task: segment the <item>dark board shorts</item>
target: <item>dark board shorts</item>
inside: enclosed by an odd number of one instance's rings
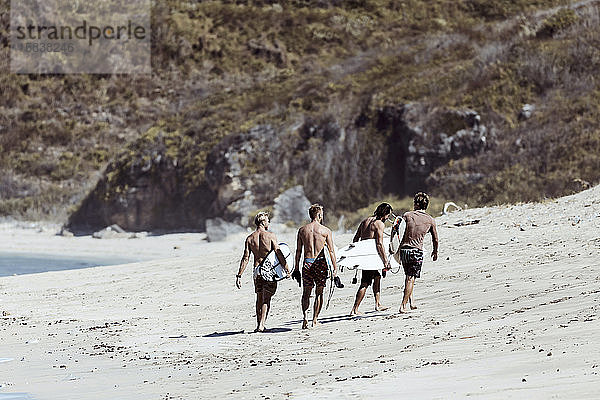
[[[405,273],[406,276],[412,276],[410,277],[420,278],[420,276],[423,260],[423,251],[419,249],[415,248],[400,248],[400,256]]]

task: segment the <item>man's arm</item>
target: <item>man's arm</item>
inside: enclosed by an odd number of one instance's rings
[[[246,268],[250,258],[250,251],[249,238],[247,238],[245,242],[244,252],[241,260],[239,270],[237,275],[236,276],[236,286],[239,290],[241,287],[241,282],[240,280],[241,276]]]
[[[384,223],[380,221],[376,221],[375,224],[376,230],[375,228],[374,236],[376,243],[376,247],[379,255],[382,261],[383,261],[384,269],[389,269],[389,262],[386,255],[384,246],[383,241]]]
[[[439,244],[438,240],[438,236],[436,227],[435,220],[433,220],[431,230],[433,249],[432,256],[434,262],[438,259],[438,244]]]
[[[295,259],[295,265],[294,270],[292,274],[292,279],[295,279],[298,283],[300,287],[301,285],[302,280],[301,282],[300,264],[300,260],[302,253],[303,247],[303,243],[301,239],[300,233],[299,229],[297,236],[296,252]]]
[[[353,239],[353,243],[359,241],[362,235],[362,230],[365,220],[363,220],[359,225],[359,227],[358,227],[354,237]]]
[[[332,237],[332,232],[328,228],[326,238],[326,243],[329,251],[333,266],[333,274],[332,279],[337,276],[337,266],[336,259]]]
[[[297,236],[296,252],[295,257],[295,266],[294,271],[299,270],[300,268],[300,260],[302,255],[303,247],[303,242],[301,238],[301,232],[299,229]]]

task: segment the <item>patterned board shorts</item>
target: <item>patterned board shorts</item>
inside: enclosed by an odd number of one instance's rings
[[[406,276],[410,276],[420,278],[420,276],[423,260],[423,251],[419,249],[415,248],[400,248],[400,256],[405,273]]]
[[[267,281],[258,274],[254,279],[255,293],[260,293],[267,294],[273,296],[277,289],[277,281]]]
[[[302,281],[304,287],[322,287],[326,286],[326,283],[328,275],[328,266],[324,256],[319,256],[315,259],[305,258],[304,263],[302,270]]]

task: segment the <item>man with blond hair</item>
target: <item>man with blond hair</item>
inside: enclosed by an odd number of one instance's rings
[[[287,266],[285,258],[278,246],[276,235],[268,230],[270,222],[268,212],[261,212],[256,215],[255,220],[256,230],[246,238],[243,256],[240,265],[239,270],[236,276],[236,285],[239,290],[241,287],[241,277],[249,261],[251,252],[254,258],[254,281],[256,297],[256,309],[257,327],[255,332],[264,332],[266,319],[270,308],[270,302],[277,289],[277,281],[267,281],[261,277],[258,271],[261,264],[265,258],[271,251],[275,251],[278,259],[281,264],[289,274],[289,270]]]
[[[431,255],[435,262],[438,257],[438,236],[436,228],[435,220],[425,211],[429,204],[429,197],[426,193],[420,192],[413,197],[414,211],[407,212],[402,216],[406,223],[406,228],[400,246],[400,256],[405,274],[405,280],[404,297],[399,312],[404,313],[410,311],[406,304],[410,304],[410,309],[416,309],[413,299],[413,289],[416,278],[420,278],[420,274],[423,261],[423,246],[424,238],[427,233],[431,233],[433,246],[433,251]]]
[[[297,237],[297,243],[295,259],[295,269],[292,275],[298,281],[299,285],[301,280],[303,287],[302,303],[303,319],[302,329],[308,329],[307,311],[310,304],[310,297],[313,287],[315,288],[314,311],[313,309],[312,327],[318,325],[318,316],[323,304],[323,292],[327,280],[329,267],[326,258],[327,251],[333,265],[332,279],[336,276],[337,270],[336,260],[331,230],[325,226],[321,224],[323,220],[323,207],[318,204],[312,204],[309,209],[309,215],[312,221],[299,229]],[[301,278],[299,269],[300,261],[303,251],[304,255]]]

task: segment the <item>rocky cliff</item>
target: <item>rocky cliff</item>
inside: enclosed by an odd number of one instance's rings
[[[484,0],[331,1],[307,0],[276,3],[270,0],[193,2],[169,0],[152,3],[152,75],[40,75],[10,74],[10,1],[0,0],[0,169],[0,216],[68,222],[74,229],[85,231],[117,223],[130,230],[204,229],[206,220],[214,217],[244,225],[257,209],[274,207],[274,199],[288,189],[300,187],[309,201],[320,201],[332,212],[345,215],[388,194],[408,195],[425,188],[437,198],[474,205],[529,201],[567,194],[600,181],[600,92],[597,86],[600,1],[518,0],[495,2]]]
[[[426,180],[433,171],[451,160],[474,155],[487,149],[493,138],[477,113],[471,110],[455,110],[419,104],[405,104],[372,109],[368,107],[359,110],[356,117],[346,124],[331,115],[323,115],[318,118],[301,116],[290,123],[278,126],[258,125],[246,131],[227,136],[212,148],[207,158],[203,177],[191,181],[190,176],[202,172],[190,170],[190,164],[183,162],[197,156],[200,150],[191,141],[173,142],[178,136],[161,131],[148,133],[110,164],[104,176],[76,213],[71,216],[70,225],[73,229],[96,228],[115,223],[129,230],[172,229],[182,227],[203,229],[206,219],[216,217],[245,226],[257,209],[273,207],[276,198],[282,191],[293,186],[300,186],[310,201],[324,203],[329,210],[352,209],[363,206],[382,194],[411,194],[418,190],[427,190]],[[280,224],[294,218],[281,216]]]

